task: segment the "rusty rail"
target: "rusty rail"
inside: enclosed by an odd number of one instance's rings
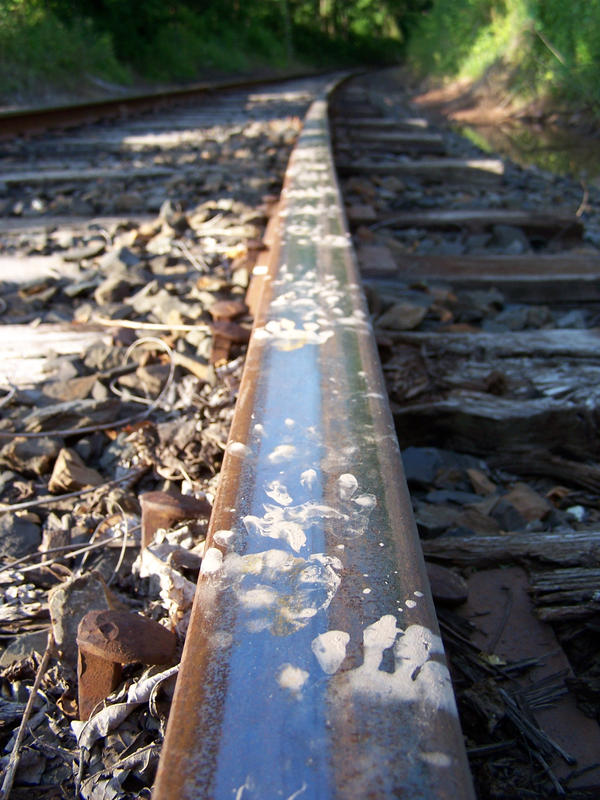
[[[264,283],[217,498],[156,783],[153,800],[211,798],[243,800],[355,798],[472,798],[473,793],[453,696],[376,351],[341,205],[330,152],[326,97],[313,102],[289,166],[279,214],[280,234]]]
[[[119,96],[52,106],[21,108],[0,112],[0,141],[21,134],[31,134],[56,129],[63,129],[107,119],[158,110],[169,106],[187,103],[211,96],[215,93],[296,80],[317,75],[319,72],[293,72],[274,77],[268,75],[256,77],[233,79],[208,83],[197,83],[186,86],[134,94],[126,94]]]

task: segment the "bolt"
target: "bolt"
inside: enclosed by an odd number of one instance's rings
[[[210,517],[212,509],[208,501],[185,495],[175,495],[160,491],[143,493],[139,498],[142,511],[141,525],[142,529],[142,548],[147,547],[151,542],[156,531],[160,528],[169,529],[173,523],[189,519],[206,518]]]
[[[153,620],[129,611],[105,610],[90,611],[82,619],[78,627],[77,641],[78,647],[78,703],[80,720],[87,720],[96,705],[107,697],[118,685],[121,679],[122,665],[139,662],[143,664],[166,664],[174,662],[177,643],[175,634]]]

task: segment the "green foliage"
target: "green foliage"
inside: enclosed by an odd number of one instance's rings
[[[265,63],[276,65],[285,64],[285,48],[281,39],[276,37],[273,31],[262,27],[255,22],[249,22],[238,29],[225,20],[218,26],[208,18],[194,14],[190,9],[182,8],[177,16],[157,28],[151,39],[140,43],[130,58],[136,69],[146,77],[159,80],[189,80],[199,77],[204,69],[226,73],[242,72]]]
[[[295,51],[302,61],[323,68],[361,64],[382,65],[398,63],[403,50],[397,40],[388,38],[377,38],[372,36],[350,33],[344,37],[332,37],[322,31],[306,26],[297,25],[294,29],[294,41]]]
[[[600,103],[600,87],[597,77],[600,64],[600,0],[572,0],[568,4],[563,0],[433,0],[430,11],[422,16],[412,33],[408,49],[410,63],[423,74],[478,78],[495,65],[501,64],[510,72],[516,90],[523,96],[535,96],[551,92],[564,99],[596,105]]]
[[[419,8],[429,0],[143,0],[0,0],[0,91],[12,92],[48,81],[67,88],[87,73],[114,81],[127,81],[133,74],[152,80],[164,81],[201,79],[207,75],[240,73],[262,67],[325,66],[390,63],[399,60],[403,21],[410,9]]]
[[[110,35],[105,33],[99,35],[89,19],[76,18],[70,23],[61,20],[36,0],[0,0],[0,93],[7,95],[35,90],[41,81],[58,83],[68,87],[87,73],[113,81],[125,82],[130,79],[128,70],[119,64],[115,56]]]

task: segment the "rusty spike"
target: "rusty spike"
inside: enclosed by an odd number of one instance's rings
[[[210,326],[214,336],[219,337],[235,343],[248,343],[250,336],[250,330],[235,322],[228,320],[215,320]]]
[[[244,343],[249,341],[250,334],[249,330],[232,321],[236,317],[247,312],[248,308],[244,302],[238,299],[229,299],[215,302],[209,309],[214,322],[210,325],[213,333],[213,341],[210,361],[212,365],[228,360],[230,348],[232,342]]]
[[[211,515],[212,508],[208,501],[185,495],[176,495],[160,491],[143,493],[139,498],[142,511],[142,547],[148,546],[151,542],[156,531],[160,528],[168,529],[173,523],[188,519],[207,518]]]
[[[238,299],[226,299],[217,301],[208,309],[214,321],[215,320],[230,320],[248,312],[248,308],[244,302]]]
[[[232,342],[239,343],[245,343],[249,341],[250,335],[250,330],[231,320],[225,319],[215,319],[210,326],[213,333],[213,342],[210,360],[212,364],[218,364],[223,361],[227,361],[229,356],[230,349]]]
[[[121,681],[122,668],[120,663],[111,662],[104,658],[96,656],[86,651],[80,646],[78,652],[78,701],[79,719],[83,721],[88,720],[95,706],[114,691]]]
[[[152,620],[132,612],[111,610],[95,610],[87,613],[82,619],[78,627],[78,695],[79,715],[81,720],[88,719],[94,707],[116,688],[121,678],[121,665],[138,662],[145,664],[167,664],[174,661],[177,645],[177,638],[174,633]]]

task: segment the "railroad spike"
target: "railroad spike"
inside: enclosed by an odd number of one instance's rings
[[[177,495],[161,491],[152,491],[140,495],[139,500],[142,511],[142,548],[146,547],[151,543],[156,531],[161,528],[168,529],[174,523],[188,519],[209,518],[213,507],[206,500],[180,494]]]
[[[176,635],[155,621],[132,612],[105,609],[89,611],[82,619],[78,627],[77,641],[78,647],[78,696],[79,718],[86,721],[95,707],[117,687],[121,679],[122,665],[138,662],[145,664],[168,664],[174,662],[177,645]]]

